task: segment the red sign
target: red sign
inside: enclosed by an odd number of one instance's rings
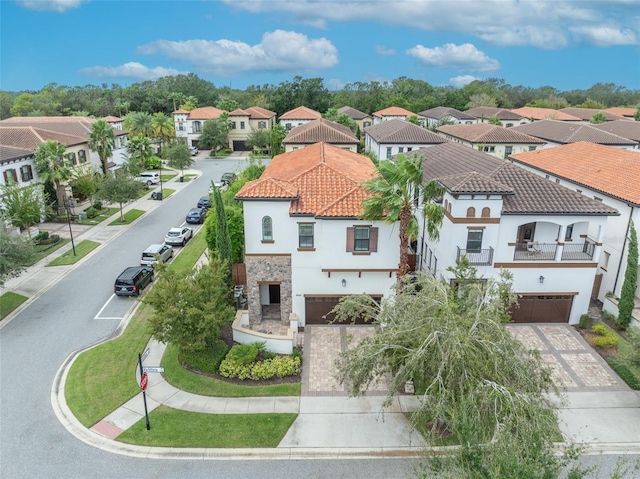
[[[148,376],[146,372],[142,374],[140,381],[140,387],[142,391],[145,391],[147,387],[148,381]]]

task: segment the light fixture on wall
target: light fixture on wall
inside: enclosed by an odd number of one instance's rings
[[[545,277],[541,275],[539,278],[539,282],[542,283],[544,283]]]
[[[267,263],[266,268],[267,271],[270,271],[271,270],[271,266],[270,263]]]
[[[342,287],[346,287],[347,283],[346,279],[342,279],[341,283],[342,285]]]

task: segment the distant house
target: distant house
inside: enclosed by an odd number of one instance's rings
[[[363,132],[365,128],[370,126],[373,124],[373,120],[372,116],[358,110],[354,108],[347,106],[343,106],[337,110],[338,114],[345,114],[351,118],[356,124],[361,132]]]
[[[423,125],[425,118],[418,114],[412,112],[403,108],[399,107],[392,106],[375,112],[372,114],[373,120],[373,124],[376,125],[383,122],[396,119],[406,121],[409,117],[414,116],[418,117],[418,118]]]
[[[613,107],[605,109],[605,111],[621,116],[629,120],[634,120],[637,113],[637,108],[625,107]]]
[[[194,109],[190,111],[184,110],[177,110],[173,112],[175,128],[175,136],[185,138],[189,147],[194,146],[199,147],[199,138],[205,122],[212,119],[218,119],[223,112],[225,111],[212,106],[208,106]]]
[[[123,130],[123,119],[119,117],[111,116],[106,116],[108,117],[104,117],[104,120],[111,125],[114,129],[119,130]]]
[[[528,123],[532,121],[510,110],[502,108],[490,107],[477,107],[463,112],[476,118],[479,123],[488,123],[489,118],[496,117],[500,121],[502,126],[507,128]]]
[[[345,149],[356,152],[359,144],[359,140],[349,127],[321,118],[301,125],[296,127],[292,128],[283,141],[285,148],[285,152],[290,152],[315,143],[324,142]]]
[[[286,130],[290,130],[295,127],[314,120],[322,118],[321,113],[306,107],[300,106],[281,115],[278,120],[281,125],[285,127]]]
[[[638,149],[638,142],[619,136],[613,134],[589,124],[578,124],[571,122],[567,122],[547,119],[512,128],[515,131],[527,134],[541,139],[546,142],[543,148],[550,148],[560,145],[585,141],[593,143],[627,149]]]
[[[400,119],[392,119],[371,126],[365,129],[365,150],[374,153],[378,159],[389,159],[393,156],[399,153],[405,153],[422,148],[446,142],[445,139],[421,126],[410,123]]]
[[[547,119],[551,119],[560,121],[573,122],[579,123],[583,121],[581,118],[561,111],[549,108],[531,107],[523,107],[515,109],[511,109],[511,111],[533,122]]]
[[[270,129],[276,123],[276,113],[261,107],[252,107],[244,109],[237,109],[229,113],[229,119],[231,123],[231,129],[229,132],[229,143],[233,151],[246,151],[251,149],[244,144],[252,130],[265,129]]]
[[[566,107],[568,108],[563,108],[558,111],[580,118],[584,122],[590,122],[595,114],[602,114],[607,121],[621,120],[625,119],[624,117],[605,110],[588,108]]]
[[[425,118],[425,126],[432,127],[441,125],[445,122],[455,124],[474,124],[478,122],[477,118],[469,114],[465,113],[453,108],[445,107],[441,106],[420,112],[417,114]]]
[[[635,121],[631,121],[624,119],[626,120],[619,120],[598,124],[592,125],[593,127],[606,132],[640,143],[640,122]],[[636,146],[637,150],[640,146]]]
[[[462,124],[441,126],[436,129],[437,133],[441,135],[448,140],[465,145],[499,158],[505,159],[513,153],[528,151],[532,151],[543,147],[545,142],[538,138],[497,125],[482,123],[468,125]]]
[[[619,297],[627,266],[628,241],[630,220],[634,222],[636,228],[640,230],[640,152],[628,151],[587,142],[579,142],[528,153],[523,153],[510,156],[513,163],[544,178],[550,183],[563,185],[576,191],[585,197],[593,199],[619,211],[621,215],[608,218],[606,229],[606,234],[601,237],[602,253],[598,261],[598,266],[592,295],[603,303],[603,308],[617,315],[617,302],[614,297]],[[564,240],[565,245],[581,242],[583,237],[566,233]],[[636,292],[636,304],[640,306],[640,274]],[[633,314],[635,319],[640,327],[640,308],[636,307]]]

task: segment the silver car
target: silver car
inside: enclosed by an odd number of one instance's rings
[[[153,267],[154,264],[159,261],[163,263],[167,262],[173,255],[173,249],[171,246],[164,244],[152,244],[142,253],[141,258],[141,266],[149,266]]]
[[[192,238],[193,234],[193,229],[186,227],[172,227],[167,233],[164,240],[165,244],[172,245],[179,245],[183,246]]]

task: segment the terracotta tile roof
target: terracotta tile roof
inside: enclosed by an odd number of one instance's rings
[[[174,111],[173,110],[173,114],[189,114],[189,110],[179,109]]]
[[[35,152],[40,144],[50,140],[56,141],[68,147],[88,142],[86,136],[69,135],[67,134],[30,126],[6,126],[0,122],[0,145],[23,149]]]
[[[472,116],[469,114],[460,111],[456,109],[442,106],[419,112],[418,114],[426,118],[440,119],[449,116],[461,120],[476,120],[476,117]]]
[[[447,141],[440,136],[418,125],[398,119],[393,119],[365,128],[366,134],[373,138],[378,144],[387,144],[391,143],[398,144],[438,144]]]
[[[87,117],[75,117],[14,117],[0,121],[0,126],[27,126],[54,131],[68,135],[88,138],[91,131],[92,124],[96,122],[96,119]],[[127,135],[126,131],[114,128],[114,134],[117,136]]]
[[[7,146],[0,144],[0,163],[19,159],[32,156],[35,154],[34,150],[28,149],[19,148],[11,146]]]
[[[64,122],[75,123],[79,122],[92,123],[96,122],[97,120],[91,117],[75,116],[44,116],[22,117],[18,116],[16,117],[11,117],[1,121],[0,123],[24,123],[31,124],[35,122],[40,123],[60,123]]]
[[[371,116],[354,108],[347,106],[343,106],[337,110],[338,114],[345,114],[354,120],[361,120],[367,117]]]
[[[123,121],[123,119],[115,116],[107,116],[103,118],[105,119],[104,120],[111,123],[112,122],[119,122]]]
[[[407,117],[414,116],[421,117],[421,115],[415,113],[400,107],[392,106],[375,112],[371,115],[373,116],[381,118],[385,116],[403,116]]]
[[[540,144],[544,144],[544,141],[533,136],[516,131],[512,128],[507,128],[500,126],[486,123],[467,124],[445,125],[437,128],[437,131],[467,141],[474,143],[499,143]]]
[[[322,117],[321,113],[311,109],[303,106],[300,106],[296,108],[287,112],[280,116],[279,120],[312,120],[317,119]]]
[[[593,127],[607,132],[633,141],[640,142],[640,122],[626,120],[617,120],[615,121],[592,125]]]
[[[321,142],[325,142],[333,144],[350,144],[359,143],[358,139],[349,127],[321,118],[296,127],[292,128],[283,141],[284,144],[309,144]]]
[[[634,146],[636,142],[594,127],[593,125],[569,123],[561,121],[547,119],[531,123],[510,128],[512,130],[540,138],[547,141],[563,144],[579,142],[584,141],[606,145],[627,146]]]
[[[512,111],[507,109],[492,107],[477,107],[472,109],[466,110],[465,113],[479,119],[487,119],[494,116],[501,120],[513,120],[515,121],[520,120],[524,117]]]
[[[605,111],[621,116],[625,117],[629,117],[633,118],[637,112],[637,108],[627,107],[610,107],[612,108],[607,108]]]
[[[497,184],[510,188],[514,194],[504,196],[502,214],[562,214],[585,215],[616,215],[617,210],[531,172],[525,170],[508,162],[459,144],[449,142],[417,150],[415,152],[424,155],[423,168],[424,180],[437,179],[468,173],[485,176],[483,182],[489,179],[496,183],[483,185],[491,190],[498,187]],[[475,180],[475,187],[482,187],[482,182]],[[538,151],[549,151],[553,149],[540,150]]]
[[[361,184],[377,175],[376,168],[368,157],[325,143],[318,143],[295,151],[278,155],[267,166],[260,179],[248,183],[235,195],[238,200],[249,200],[268,199],[277,200],[293,198],[294,192],[299,196],[291,201],[290,215],[310,215],[318,217],[358,217],[361,212],[361,200],[368,195]]]
[[[602,113],[605,117],[607,121],[612,121],[624,119],[624,117],[605,110],[588,108],[566,107],[568,108],[563,108],[558,111],[580,118],[584,121],[590,121],[596,113]]]
[[[247,111],[239,108],[229,112],[229,116],[248,116],[251,114]]]
[[[188,113],[188,120],[202,120],[215,119],[219,118],[222,113],[225,111],[212,106],[207,106],[205,107],[195,108]]]
[[[640,152],[637,152],[585,142],[579,142],[561,146],[511,155],[513,160],[536,168],[543,171],[606,194],[640,206]]]
[[[475,172],[465,173],[442,177],[437,180],[452,193],[462,193],[473,194],[478,193],[505,194],[514,194],[513,189],[508,186],[498,182],[487,175]]]
[[[561,121],[582,121],[579,117],[567,114],[558,110],[548,108],[530,107],[522,107],[517,109],[511,109],[511,111],[524,117],[534,120],[553,119]]]
[[[250,113],[250,119],[267,119],[272,118],[276,116],[276,112],[271,111],[267,109],[257,106],[253,106],[255,107],[250,107],[245,110]]]

